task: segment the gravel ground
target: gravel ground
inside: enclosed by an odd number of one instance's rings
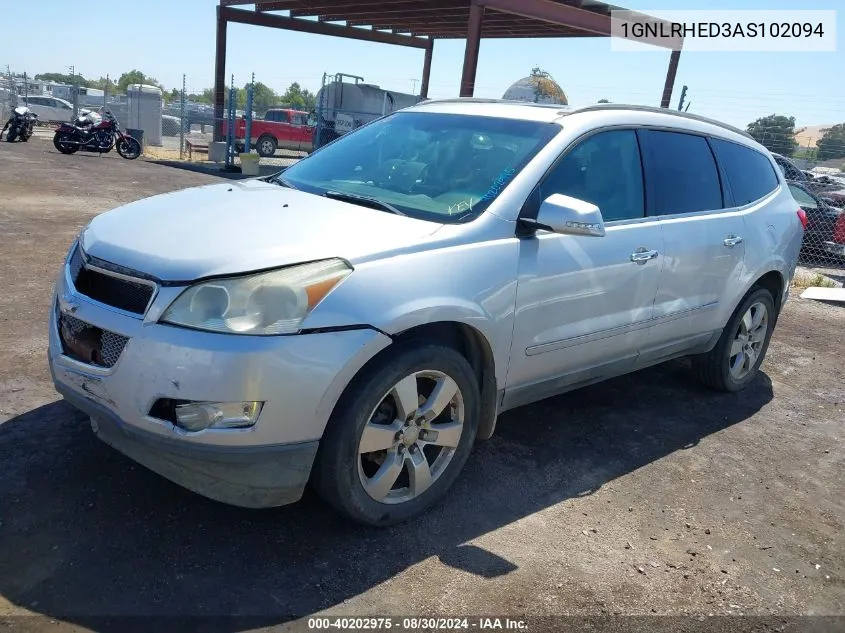
[[[792,298],[781,317],[760,378],[741,395],[713,394],[696,385],[683,362],[670,363],[504,414],[495,438],[477,447],[447,501],[413,524],[373,531],[342,522],[311,495],[296,505],[269,511],[247,511],[205,500],[136,465],[94,438],[84,417],[59,400],[50,383],[46,360],[48,303],[54,276],[72,238],[94,214],[147,195],[215,181],[217,177],[114,156],[59,155],[45,139],[23,144],[0,143],[0,288],[0,576],[0,616],[37,613],[45,619],[15,619],[14,626],[26,630],[107,629],[95,616],[224,614],[259,618],[223,629],[257,628],[316,613],[383,615],[539,615],[735,614],[776,615],[845,615],[845,373],[840,355],[845,343],[845,308]],[[741,619],[719,620],[724,631],[742,630]]]

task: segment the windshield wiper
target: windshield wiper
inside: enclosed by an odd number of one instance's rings
[[[283,187],[290,188],[295,190],[299,190],[287,180],[280,174],[272,176],[270,180]]]
[[[407,215],[391,204],[384,202],[376,198],[341,192],[329,190],[324,193],[323,196],[329,198],[378,209],[402,216]]]

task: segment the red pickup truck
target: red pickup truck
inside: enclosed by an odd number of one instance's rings
[[[270,157],[274,155],[277,149],[282,149],[311,152],[313,148],[314,127],[308,125],[308,113],[291,109],[269,109],[263,119],[253,119],[251,130],[251,148],[255,148],[261,157]],[[234,124],[236,146],[239,151],[243,151],[243,142],[246,130],[246,121],[242,118],[236,118]],[[222,121],[222,134],[224,141],[228,136],[228,121]]]

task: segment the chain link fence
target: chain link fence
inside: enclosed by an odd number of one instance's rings
[[[799,263],[806,267],[825,269],[845,269],[845,124],[809,129],[799,127],[797,131],[778,125],[760,125],[759,121],[749,125],[748,131],[774,154],[775,159],[788,182],[793,198],[807,216],[807,225],[804,235]]]

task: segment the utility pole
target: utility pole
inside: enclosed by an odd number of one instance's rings
[[[411,79],[412,87],[412,94],[416,95],[416,85],[418,81],[418,79]]]
[[[678,108],[679,111],[683,111],[685,109],[683,108],[688,86],[684,85],[682,89],[682,94],[681,92]]]
[[[29,107],[28,106],[28,77],[26,72],[25,71],[23,75],[24,79],[24,90],[25,106]]]
[[[74,120],[78,115],[78,90],[75,71],[75,65],[71,65],[66,67],[71,71],[72,87],[73,114]]]

